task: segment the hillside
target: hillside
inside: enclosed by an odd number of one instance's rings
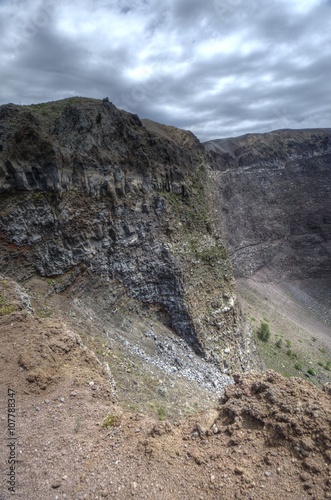
[[[267,281],[279,281],[310,278],[331,278],[331,205],[330,201],[331,179],[331,129],[283,130],[262,134],[249,134],[239,138],[210,141],[204,144],[212,157],[213,178],[219,189],[219,209],[225,235],[237,277],[246,277],[258,274]]]
[[[102,361],[86,346],[82,337],[59,317],[39,318],[32,309],[28,295],[24,289],[9,279],[6,283],[7,314],[2,308],[0,317],[1,389],[1,407],[7,407],[7,387],[15,391],[16,407],[16,495],[26,499],[64,498],[81,499],[114,499],[210,499],[229,498],[272,500],[277,497],[296,500],[331,498],[330,456],[331,450],[331,394],[330,383],[321,391],[308,382],[300,379],[286,379],[273,372],[235,375],[235,384],[227,386],[221,398],[209,405],[195,394],[202,407],[180,417],[168,419],[160,411],[157,417],[123,404],[115,358],[109,364]],[[0,446],[1,471],[7,472],[7,446]],[[1,499],[11,499],[2,473]],[[6,418],[1,417],[1,435],[7,437]]]
[[[15,395],[17,431],[15,472],[17,495],[25,499],[65,498],[82,499],[218,499],[331,498],[331,398],[328,361],[331,357],[330,292],[330,130],[284,131],[201,144],[191,132],[153,122],[117,109],[110,101],[78,98],[27,106],[6,105],[0,107],[0,370],[1,408],[7,408],[9,393]],[[8,421],[1,416],[1,500],[11,497],[6,481]],[[269,321],[271,340],[262,344],[253,333],[260,321]],[[286,378],[275,371],[290,375],[297,374],[302,378]]]
[[[2,126],[0,161],[0,228],[1,232],[0,267],[3,273],[25,282],[33,277],[54,278],[54,293],[67,291],[66,298],[74,299],[79,284],[80,299],[103,320],[105,329],[121,326],[124,320],[138,325],[142,315],[149,316],[164,336],[169,328],[178,335],[199,355],[226,373],[229,366],[242,370],[257,363],[249,330],[239,310],[236,300],[231,263],[227,257],[219,228],[212,221],[208,177],[203,147],[192,134],[170,127],[167,134],[148,130],[137,116],[119,110],[107,100],[73,99],[32,106],[1,106],[0,113]],[[142,331],[138,331],[138,336],[145,338]],[[127,341],[131,334],[128,324]]]
[[[320,386],[330,378],[331,342],[330,302],[331,292],[331,143],[331,129],[308,130],[281,130],[264,134],[249,134],[236,138],[211,141],[205,144],[213,168],[212,177],[218,192],[216,205],[226,245],[233,262],[235,275],[238,280],[238,295],[248,318],[254,328],[262,321],[268,321],[272,334],[269,344],[259,343],[259,349],[266,366],[289,376],[297,375],[308,377]]]

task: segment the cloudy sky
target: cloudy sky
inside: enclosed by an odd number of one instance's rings
[[[249,132],[267,132],[274,129],[285,128],[331,127],[331,0],[24,0],[0,0],[0,104],[10,102],[28,104],[60,99],[76,95],[99,98],[107,96],[117,106],[146,118],[192,130],[202,140],[240,135]]]

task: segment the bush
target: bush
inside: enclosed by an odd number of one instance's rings
[[[118,415],[108,414],[102,425],[103,428],[113,427],[117,427],[120,426],[121,419],[120,418]]]
[[[331,371],[331,361],[327,361],[329,362],[326,362],[324,369],[325,367],[325,370],[330,371]]]
[[[158,408],[158,416],[160,421],[161,421],[165,420],[166,416],[166,411],[164,407],[160,406]]]
[[[281,348],[282,344],[282,340],[281,338],[277,340],[275,344],[276,347]]]
[[[296,362],[295,365],[294,364],[296,370],[301,371],[302,371],[302,364],[298,362]]]
[[[307,373],[313,376],[316,376],[317,374],[317,372],[311,368],[310,367],[307,371]]]
[[[258,338],[264,342],[266,342],[269,340],[270,336],[270,331],[268,323],[264,322],[261,322],[261,324],[256,333],[257,333]]]

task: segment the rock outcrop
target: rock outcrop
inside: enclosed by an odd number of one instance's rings
[[[137,116],[119,110],[110,102],[91,99],[75,98],[62,101],[31,106],[4,105],[0,109],[0,271],[21,281],[36,273],[42,276],[55,277],[69,287],[79,275],[85,274],[90,281],[96,274],[115,289],[120,282],[129,298],[158,309],[162,318],[199,353],[226,371],[231,366],[241,370],[254,363],[249,330],[237,306],[231,264],[227,257],[219,230],[212,220],[213,201],[209,193],[209,181],[203,147],[191,133],[147,121],[142,123]],[[104,302],[104,307],[116,309],[116,294]]]
[[[234,263],[236,277],[245,277],[258,273],[261,278],[276,280],[331,277],[331,129],[317,129],[315,130],[282,130],[264,134],[249,134],[238,138],[216,140],[205,143],[213,170],[213,178],[219,189],[218,205],[220,220],[230,253]]]

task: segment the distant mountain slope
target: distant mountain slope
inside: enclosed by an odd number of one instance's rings
[[[206,142],[205,146],[208,151],[213,172],[212,177],[219,190],[218,209],[224,235],[234,263],[236,275],[242,277],[253,275],[259,272],[260,276],[275,280],[296,279],[313,277],[322,278],[331,276],[331,129],[314,129],[310,130],[280,130],[265,134],[248,134],[242,137],[216,140]]]

